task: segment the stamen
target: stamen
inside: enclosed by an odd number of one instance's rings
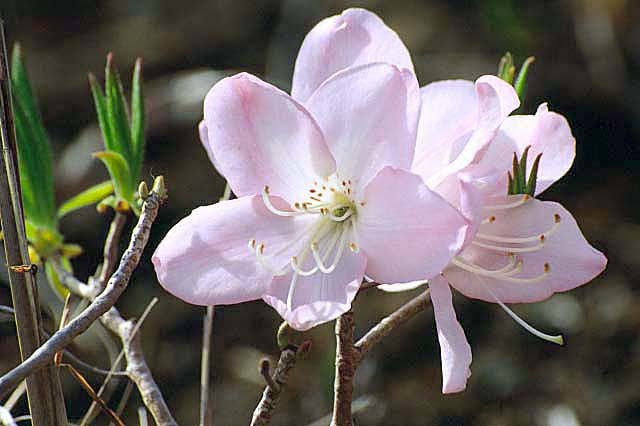
[[[320,271],[327,274],[334,271],[342,256],[346,242],[347,229],[345,225],[341,231],[340,230],[338,246],[332,263],[329,267],[325,266],[323,261],[323,257],[326,258],[336,244],[334,240],[322,257],[320,255],[318,251],[318,244],[311,244],[311,249],[318,268],[320,269]]]
[[[359,253],[360,250],[358,245],[356,243],[352,242],[350,242],[349,245],[350,250],[355,253]]]
[[[485,243],[474,240],[470,243],[476,246],[481,247],[500,252],[524,253],[529,252],[533,252],[538,251],[544,247],[544,242],[540,240],[538,236],[539,243],[537,245],[528,247],[511,247],[499,246]]]
[[[257,240],[253,239],[249,241],[248,246],[251,250],[255,249],[256,245],[256,241]]]
[[[305,271],[302,269],[298,263],[297,256],[292,256],[291,260],[290,261],[291,266],[295,273],[301,276],[310,276],[317,272],[319,267],[315,267],[309,270]]]
[[[266,208],[271,212],[279,216],[287,217],[296,216],[301,214],[304,212],[296,211],[285,211],[277,209],[271,202],[269,195],[269,187],[265,186],[262,192],[262,197]]]
[[[536,283],[545,279],[549,272],[549,268],[545,266],[543,273],[537,276],[530,278],[525,278],[515,277],[511,276],[521,272],[522,266],[522,262],[517,262],[515,268],[509,271],[501,273],[496,273],[496,271],[487,270],[477,265],[471,265],[466,263],[458,258],[451,259],[454,265],[466,271],[477,275],[502,281],[520,284],[529,284]]]
[[[560,345],[564,345],[564,339],[562,335],[550,335],[542,332],[538,330],[529,324],[509,308],[501,301],[498,298],[491,290],[487,284],[479,276],[475,276],[484,288],[494,299],[499,305],[512,319],[526,330],[535,336],[541,339]]]
[[[502,204],[485,206],[486,209],[491,210],[499,210],[515,208],[520,206],[524,204],[530,199],[533,198],[527,194],[525,194],[521,199],[515,202],[506,204]]]
[[[496,236],[488,234],[481,233],[477,233],[476,236],[485,240],[497,242],[510,243],[526,243],[538,241],[541,243],[544,243],[546,238],[551,235],[559,228],[560,224],[559,216],[555,214],[554,219],[554,223],[551,228],[541,234],[535,236],[527,237],[510,237]]]

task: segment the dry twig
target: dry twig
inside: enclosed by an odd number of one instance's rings
[[[151,194],[144,202],[139,220],[133,231],[129,245],[123,256],[117,269],[108,281],[104,291],[94,299],[86,309],[66,326],[58,331],[23,362],[0,379],[0,399],[4,396],[23,379],[51,364],[55,353],[65,348],[80,334],[84,332],[102,315],[111,309],[128,285],[131,275],[138,264],[142,253],[147,243],[152,224],[156,217],[159,208],[166,195],[163,190]]]
[[[252,420],[249,426],[264,426],[269,424],[279,401],[282,392],[287,382],[290,373],[296,363],[297,359],[307,354],[310,349],[311,345],[310,341],[306,341],[299,346],[291,345],[286,346],[281,352],[275,371],[271,372],[271,363],[267,360],[262,360],[260,366],[260,371],[264,378],[267,384],[263,392],[262,397],[253,413]]]
[[[337,319],[335,327],[336,343],[335,373],[334,388],[334,401],[332,425],[337,426],[350,426],[353,424],[352,419],[351,407],[353,396],[353,380],[355,373],[355,364],[354,360],[355,350],[353,342],[355,325],[353,315],[353,310],[349,310]]]

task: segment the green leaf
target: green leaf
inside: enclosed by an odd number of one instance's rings
[[[113,181],[107,181],[95,185],[85,190],[63,203],[58,210],[58,217],[60,218],[71,212],[87,206],[95,204],[99,202],[107,196],[113,193],[114,190]]]
[[[132,166],[132,177],[136,182],[140,176],[144,152],[145,134],[145,114],[143,93],[142,80],[142,59],[138,58],[135,65],[132,81],[131,106],[131,137],[133,157]]]
[[[108,117],[107,105],[105,96],[101,87],[93,74],[89,74],[89,80],[92,93],[97,114],[99,126],[102,133],[105,146],[108,150],[114,151],[114,144],[112,132]]]
[[[108,54],[107,63],[105,74],[105,90],[107,110],[107,118],[112,134],[112,148],[107,147],[110,151],[114,151],[120,154],[127,162],[130,168],[132,164],[131,135],[128,116],[126,99],[125,99],[119,75],[112,63],[112,55]]]
[[[57,274],[53,265],[49,262],[45,262],[45,273],[49,284],[53,290],[56,295],[63,301],[65,300],[69,293],[69,291],[64,285]],[[68,271],[72,273],[72,267],[70,261],[65,256],[60,258],[63,268]]]
[[[134,189],[131,184],[130,170],[127,162],[121,154],[111,151],[103,151],[92,154],[93,156],[101,160],[107,168],[112,179],[113,184],[116,197],[131,203],[133,201]]]
[[[52,155],[48,139],[24,64],[20,45],[15,45],[12,54],[11,74],[16,132],[18,144],[18,156],[25,215],[37,225],[48,229],[55,230],[57,226],[57,222],[54,193]]]
[[[519,98],[522,101],[524,97],[524,93],[526,88],[526,81],[530,65],[535,61],[535,58],[532,56],[526,59],[522,66],[514,83],[514,87]]]

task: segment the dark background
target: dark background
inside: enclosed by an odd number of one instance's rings
[[[143,261],[119,306],[128,316],[139,316],[153,296],[161,298],[141,331],[148,361],[177,419],[184,425],[197,424],[199,397],[199,360],[202,308],[190,306],[166,294],[157,283],[148,257],[167,230],[194,207],[215,201],[222,193],[223,183],[209,162],[196,136],[205,92],[225,73],[250,71],[288,90],[297,49],[306,33],[319,19],[356,5],[372,9],[400,34],[412,53],[421,85],[443,78],[474,78],[494,71],[502,54],[509,49],[519,63],[528,55],[535,55],[526,104],[519,112],[532,113],[542,100],[567,117],[578,142],[574,169],[541,198],[559,200],[573,212],[588,239],[610,259],[606,272],[587,286],[538,304],[513,307],[520,315],[547,332],[564,332],[569,345],[560,348],[527,334],[496,305],[455,297],[457,311],[473,349],[472,375],[465,393],[442,396],[439,353],[432,312],[422,313],[375,349],[358,371],[355,395],[365,407],[357,415],[358,425],[603,426],[640,425],[640,293],[640,209],[638,188],[640,97],[640,8],[635,0],[574,0],[552,1],[479,0],[309,1],[300,0],[92,1],[1,0],[0,11],[6,20],[10,39],[21,41],[54,150],[59,202],[106,177],[106,170],[89,156],[101,146],[86,76],[90,70],[102,78],[105,56],[111,50],[126,81],[137,55],[144,58],[149,126],[144,177],[165,175],[171,199],[161,213]],[[216,308],[213,366],[215,425],[246,425],[263,387],[257,368],[260,356],[277,354],[274,335],[280,320],[276,312],[261,302]],[[272,424],[305,426],[331,410],[333,370],[333,325],[324,325],[308,333],[315,345],[308,358],[297,365]],[[66,239],[85,246],[86,253],[73,263],[82,279],[97,266],[109,218],[89,208],[69,216],[61,226]],[[359,299],[356,308],[358,336],[413,294],[387,295],[372,289]],[[11,324],[0,324],[0,373],[18,363],[16,336]],[[80,339],[72,351],[100,366],[109,365],[96,331]],[[70,417],[80,418],[90,399],[63,373]],[[127,424],[136,424],[135,411],[141,400],[134,395],[126,414]],[[0,303],[9,304],[8,287],[0,285]],[[87,375],[97,385],[100,377]]]

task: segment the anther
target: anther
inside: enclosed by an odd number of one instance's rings
[[[492,216],[489,217],[489,222],[492,223],[496,221],[496,217],[492,215]]]
[[[560,223],[561,219],[560,215],[558,214],[554,214],[554,219],[555,223]]]
[[[550,267],[548,263],[545,263],[544,266],[544,273],[549,273]]]
[[[317,191],[313,188],[312,188],[310,189],[309,190],[310,193],[314,193]]]
[[[254,239],[250,240],[248,245],[250,249],[255,249],[256,245],[256,241],[257,240]]]
[[[269,194],[270,188],[269,190],[269,186],[265,185],[264,190],[265,193],[268,194]]]
[[[352,252],[357,253],[359,252],[359,248],[357,244],[353,242],[351,242],[350,244],[349,242],[349,247]]]
[[[264,253],[265,246],[264,243],[263,243],[259,244],[259,245],[257,249],[260,255],[263,255]]]

